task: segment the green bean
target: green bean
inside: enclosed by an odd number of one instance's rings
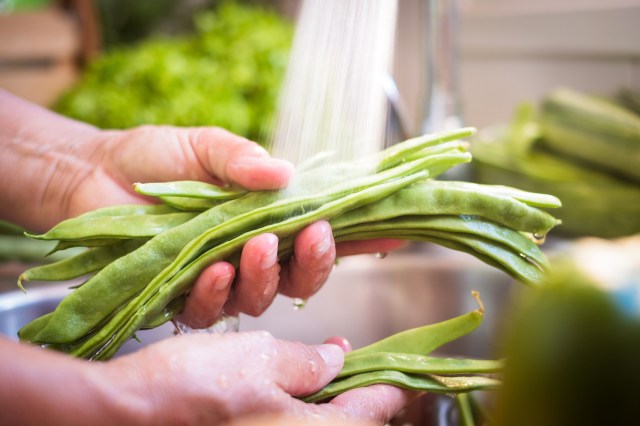
[[[374,352],[372,353],[363,353],[350,356],[347,354],[343,367],[336,379],[366,372],[381,370],[393,370],[408,373],[433,374],[459,374],[482,373],[495,373],[503,370],[503,362],[491,360],[452,358],[446,358],[395,352]]]
[[[387,384],[411,390],[444,394],[448,395],[479,390],[497,390],[502,383],[498,380],[481,376],[462,376],[448,377],[433,375],[419,375],[390,370],[382,370],[354,375],[329,384],[320,391],[300,399],[308,403],[321,401],[353,389],[376,384]]]
[[[175,210],[168,206],[160,204],[134,204],[130,205],[124,205],[110,206],[96,209],[82,214],[75,218],[86,218],[104,216],[118,216],[141,215],[151,215],[160,214],[175,213]]]
[[[371,157],[356,161],[319,166],[296,175],[292,187],[282,191],[240,192],[197,182],[184,182],[138,185],[137,189],[174,206],[155,206],[162,214],[154,214],[150,206],[124,214],[116,209],[76,217],[74,226],[62,223],[44,235],[62,240],[58,244],[93,244],[135,241],[138,235],[148,239],[140,247],[110,262],[61,302],[54,312],[34,320],[19,331],[19,338],[90,359],[107,359],[141,328],[154,327],[173,317],[184,305],[184,300],[197,276],[210,263],[224,259],[237,266],[242,247],[251,237],[271,231],[280,237],[279,253],[285,258],[291,255],[294,235],[310,223],[321,219],[330,220],[336,240],[387,236],[426,240],[468,252],[526,282],[536,280],[532,268],[540,275],[545,258],[536,246],[521,233],[545,233],[558,223],[552,216],[536,207],[554,207],[559,204],[556,198],[509,189],[451,182],[434,182],[431,177],[451,167],[471,160],[466,143],[456,140],[474,133],[472,129],[461,129],[414,139],[391,147]],[[427,338],[420,346],[423,350],[453,339],[475,327],[481,313],[475,312],[445,336]],[[319,192],[309,184],[325,177],[329,188]],[[117,217],[128,217],[120,224]],[[183,218],[173,223],[168,218]],[[113,291],[114,282],[119,291]]]
[[[274,232],[279,235],[293,234],[309,224],[329,215],[334,215],[355,207],[384,197],[401,187],[425,177],[425,171],[399,178],[386,183],[363,189],[356,193],[348,195],[328,203],[324,203],[317,209],[274,224],[255,229],[218,245],[203,254],[186,268],[181,269],[173,278],[165,283],[156,279],[137,296],[111,318],[107,324],[79,346],[71,349],[73,355],[85,357],[89,356],[93,359],[104,359],[113,355],[120,345],[130,338],[141,325],[147,322],[163,309],[166,304],[183,293],[205,266],[215,261],[224,259],[239,251],[250,238],[266,232]]]
[[[183,197],[161,196],[160,200],[167,205],[172,207],[178,210],[185,211],[204,211],[209,209],[221,203],[220,201],[207,199]]]
[[[196,181],[176,181],[172,182],[152,183],[134,183],[134,190],[139,193],[150,196],[163,197],[182,197],[215,200],[229,200],[234,199],[246,194],[245,190],[223,187],[208,183]]]
[[[109,264],[82,286],[63,299],[55,311],[57,319],[49,324],[54,315],[47,315],[45,319],[29,323],[19,331],[20,339],[41,343],[54,343],[58,344],[72,342],[81,338],[96,327],[108,316],[138,293],[161,271],[172,262],[177,253],[192,239],[216,223],[221,223],[242,211],[272,202],[278,198],[278,193],[270,192],[255,193],[220,205],[204,212],[190,221],[161,233],[136,250]],[[118,283],[118,291],[114,293],[111,283]]]
[[[395,334],[379,341],[348,353],[346,357],[351,358],[363,354],[367,354],[385,352],[392,352],[408,354],[427,355],[443,345],[471,332],[481,324],[484,312],[481,304],[479,309],[467,313],[448,320],[411,329]],[[474,292],[474,295],[480,304],[477,293]]]
[[[400,230],[394,230],[387,233],[376,232],[362,233],[355,233],[348,236],[348,240],[363,240],[375,238],[389,238],[431,242],[451,249],[468,253],[491,265],[500,269],[522,282],[529,285],[539,285],[544,275],[544,271],[534,262],[525,257],[489,240],[469,234],[462,236],[454,233],[422,231],[418,232],[411,230],[404,232]],[[336,241],[343,241],[339,237]]]
[[[18,235],[0,235],[0,262],[7,261],[15,261],[28,263],[37,262],[52,262],[66,258],[67,256],[59,254],[49,256],[52,252],[52,247],[55,243],[48,241],[38,241],[29,239],[19,233]]]
[[[45,281],[57,281],[68,280],[79,277],[98,271],[116,259],[134,250],[143,244],[145,240],[125,240],[118,243],[106,246],[93,248],[82,252],[72,257],[66,258],[54,263],[44,265],[29,269],[20,275],[18,280],[18,284],[22,289],[22,283],[26,281],[32,281],[36,280]]]
[[[198,214],[189,212],[182,212],[153,215],[100,216],[94,217],[77,218],[62,222],[44,234],[34,235],[29,234],[30,238],[46,240],[87,240],[105,238],[133,238],[152,237],[166,230],[173,228],[194,218]]]
[[[475,426],[474,416],[471,404],[468,393],[461,393],[456,396],[456,404],[460,413],[461,421],[461,426]]]
[[[501,191],[502,187],[497,189],[489,185],[474,185],[460,182],[427,180],[402,189],[392,196],[377,203],[362,207],[361,210],[349,212],[342,216],[334,219],[335,226],[342,228],[359,222],[361,216],[366,215],[372,222],[400,216],[415,215],[459,215],[478,216],[499,224],[519,231],[544,235],[552,228],[558,224],[557,220],[549,214],[512,197],[503,195],[494,191]]]
[[[348,162],[339,163],[316,169],[312,169],[304,173],[295,176],[290,186],[295,194],[310,194],[317,190],[317,181],[321,182],[324,188],[354,179],[366,176],[389,169],[392,165],[380,166],[382,156],[375,156],[373,160],[369,158]],[[423,166],[428,169],[430,178],[434,178],[443,171],[455,165],[471,161],[471,156],[466,148],[466,144],[456,141],[451,141],[432,146],[432,140],[421,141],[428,147],[421,147],[421,157],[409,158],[413,151],[413,147],[406,150],[398,149],[393,167],[403,163],[430,157],[433,160]],[[395,145],[399,148],[405,145]]]
[[[82,247],[87,248],[91,248],[104,247],[112,245],[122,243],[130,238],[122,237],[120,238],[102,238],[86,239],[68,240],[58,241],[48,255],[59,251],[66,250],[70,248],[78,248]],[[142,242],[149,240],[148,238],[138,238],[136,239]]]
[[[464,216],[451,216],[438,215],[434,216],[404,216],[376,222],[370,221],[366,217],[362,217],[362,223],[358,225],[352,225],[345,228],[337,228],[333,234],[337,237],[352,233],[365,232],[391,231],[395,229],[409,231],[413,230],[436,231],[443,231],[474,235],[495,241],[532,260],[543,268],[549,268],[548,260],[538,248],[535,239],[517,231],[494,223],[479,217]]]
[[[117,297],[108,297],[109,282],[104,282],[101,273],[108,275],[121,273],[119,269],[112,270],[117,261],[105,268],[90,281],[62,301],[56,311],[62,312],[58,317],[52,316],[48,322],[39,322],[37,327],[28,325],[20,331],[21,338],[37,342],[45,342],[61,344],[74,342],[93,329],[102,321],[105,315],[110,314],[153,280],[162,280],[177,267],[156,276],[157,268],[147,275],[148,268],[126,268],[135,270],[132,277],[128,277],[127,286],[120,288]],[[337,198],[351,192],[385,180],[395,179],[408,173],[417,172],[425,164],[431,162],[428,158],[401,165],[376,175],[337,186],[323,196],[317,195],[287,199],[273,203],[278,198],[278,194],[274,193],[266,198],[253,194],[225,203],[202,214],[187,223],[193,226],[207,220],[213,223],[225,223],[223,228],[212,227],[216,238],[229,238],[245,227],[258,226],[260,221],[273,220],[274,215],[290,215],[293,209],[303,210],[311,205],[320,206],[328,200]],[[174,250],[167,247],[184,248],[182,252],[191,253],[193,247],[199,249],[202,241],[207,241],[213,231],[203,233],[204,229],[199,227],[192,231],[177,227],[159,235],[140,248],[149,248],[148,252],[152,259],[144,259],[145,263],[151,261],[164,269],[171,261],[170,256],[163,256],[165,251]],[[239,215],[235,214],[235,206],[243,203],[251,207],[248,213]],[[231,211],[219,218],[210,216],[220,214],[225,208]],[[262,201],[266,207],[256,209]],[[180,256],[175,262],[185,262]],[[87,309],[88,304],[93,305],[95,309]],[[419,172],[420,176],[425,177],[426,172]],[[193,238],[194,234],[200,234],[199,238]],[[131,260],[125,255],[124,261]],[[96,277],[99,284],[95,285]],[[134,259],[137,263],[141,259]]]
[[[441,144],[445,142],[458,140],[471,136],[476,133],[474,128],[462,128],[452,131],[445,131],[433,133],[417,137],[392,146],[382,151],[376,156],[378,165],[377,170],[379,171],[394,167],[407,160],[411,161],[411,156],[416,153],[424,150],[425,148]]]

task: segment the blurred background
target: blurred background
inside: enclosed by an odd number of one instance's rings
[[[564,221],[542,247],[553,258],[570,259],[596,293],[560,288],[557,299],[552,290],[527,305],[533,315],[553,316],[555,323],[540,322],[539,329],[548,330],[563,322],[567,326],[554,335],[536,332],[535,321],[523,320],[532,338],[514,346],[513,354],[534,353],[529,345],[538,344],[540,359],[559,361],[538,366],[549,378],[563,371],[572,382],[585,370],[570,373],[571,358],[589,350],[587,343],[612,338],[585,369],[598,372],[614,353],[638,354],[637,341],[640,293],[640,0],[400,0],[392,84],[389,94],[397,140],[440,128],[465,125],[480,129],[471,144],[474,161],[454,176],[483,183],[503,184],[559,196],[564,206],[553,214]],[[0,0],[0,88],[69,116],[106,128],[126,128],[143,124],[218,125],[266,144],[295,28],[299,0],[221,1],[203,0]],[[465,255],[425,245],[384,258],[360,257],[343,260],[321,292],[303,309],[280,297],[262,318],[241,318],[241,329],[266,328],[278,337],[315,343],[333,334],[346,335],[357,347],[410,327],[446,319],[476,307],[469,290],[480,290],[489,314],[479,331],[444,349],[448,354],[485,357],[498,355],[506,325],[514,323],[510,301],[522,295],[509,277]],[[31,303],[12,291],[19,271],[42,260],[49,247],[22,238],[19,231],[6,225],[0,245],[0,289],[7,295],[0,298],[1,322],[7,335],[35,316],[53,308],[66,289],[30,290]],[[428,399],[412,407],[393,424],[457,424],[451,399]],[[518,371],[510,404],[526,413],[578,390],[544,394],[559,381],[539,382],[541,391],[526,401],[526,367]],[[529,416],[530,424],[639,424],[622,418],[608,423],[599,417],[571,422],[559,408],[555,419]],[[618,359],[616,375],[638,378],[638,358]],[[579,400],[586,406],[611,403],[603,394],[591,394]],[[618,398],[612,408],[626,414],[628,400]],[[586,321],[607,311],[600,328]],[[503,424],[511,424],[518,410],[508,410]],[[146,342],[172,334],[165,328]],[[624,395],[627,390],[622,382],[615,394]],[[601,385],[612,376],[595,376]],[[567,336],[581,336],[575,346]],[[564,282],[580,274],[564,274]],[[584,327],[596,331],[580,335]],[[575,304],[584,297],[590,303]]]

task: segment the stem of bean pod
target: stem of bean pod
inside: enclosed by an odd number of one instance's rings
[[[456,404],[458,408],[460,415],[461,426],[475,426],[475,421],[472,408],[470,403],[469,394],[465,393],[461,393],[456,396]]]

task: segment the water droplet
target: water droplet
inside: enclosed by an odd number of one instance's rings
[[[313,374],[318,372],[318,365],[313,361],[309,361],[310,367],[310,372]]]
[[[546,238],[546,234],[533,233],[534,242],[537,244],[542,244],[545,242]]]
[[[378,252],[380,253],[376,253],[375,256],[378,259],[383,259],[387,257],[388,253],[386,252]]]
[[[293,301],[293,306],[294,310],[298,310],[303,309],[306,305],[307,301],[306,299],[298,298],[294,298]]]
[[[205,328],[194,329],[178,320],[174,319],[174,325],[176,328],[178,334],[219,334],[233,332],[237,332],[239,329],[239,319],[237,316],[223,315],[216,323],[215,323],[209,327]]]

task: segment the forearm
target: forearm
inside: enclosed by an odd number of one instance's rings
[[[31,229],[39,228],[38,215],[45,211],[42,207],[50,204],[59,206],[59,196],[50,183],[59,168],[73,168],[77,166],[75,159],[70,153],[82,141],[93,137],[100,131],[96,128],[77,121],[71,120],[18,98],[0,89],[0,148],[2,153],[0,157],[0,219],[11,221]]]
[[[103,424],[146,424],[148,411],[146,401],[137,396],[127,393],[126,389],[114,385],[114,378],[104,373],[105,365],[89,363],[50,351],[46,351],[23,344],[19,344],[0,337],[0,409],[2,420],[11,425],[30,424],[98,425]]]

